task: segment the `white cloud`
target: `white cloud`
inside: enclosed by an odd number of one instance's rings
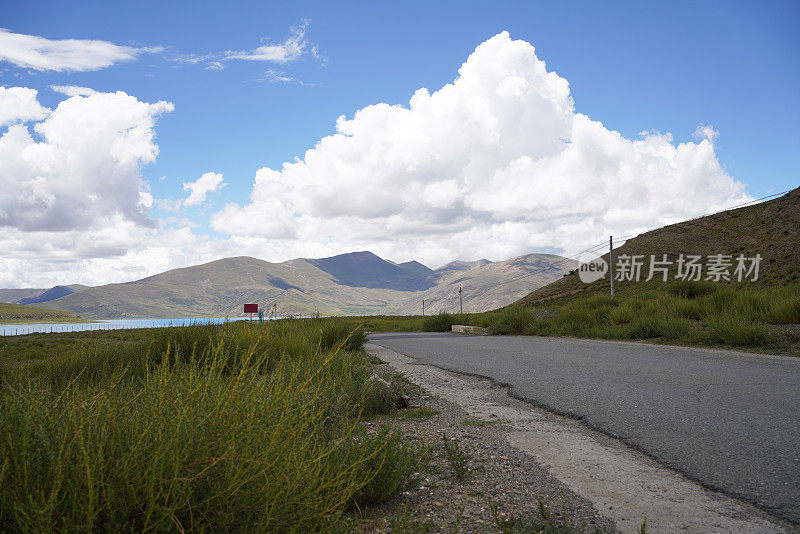
[[[140,192],[148,192],[140,176],[140,167],[155,160],[158,148],[154,141],[154,124],[158,116],[173,109],[169,102],[146,103],[122,92],[110,93],[94,93],[87,96],[76,95],[64,100],[41,121],[34,124],[33,129],[40,140],[35,139],[26,124],[13,124],[0,138],[0,227],[11,227],[24,231],[58,231],[93,228],[116,216],[140,225],[154,226],[148,215],[153,200]]]
[[[146,103],[120,92],[92,94],[77,90],[46,117],[13,120],[35,120],[36,141],[25,124],[11,124],[0,143],[0,287],[44,286],[76,282],[95,284],[132,280],[174,268],[234,255],[251,255],[272,261],[301,257],[318,257],[365,249],[397,261],[418,259],[433,267],[454,259],[502,259],[538,250],[561,250],[571,253],[608,238],[637,232],[748,200],[743,188],[720,167],[714,148],[715,131],[700,129],[698,141],[676,144],[670,135],[648,132],[632,140],[575,111],[567,81],[546,69],[531,45],[502,33],[480,45],[462,66],[455,81],[434,92],[418,89],[407,106],[371,105],[336,121],[336,133],[320,141],[301,158],[276,169],[258,169],[248,203],[227,205],[210,218],[214,228],[230,238],[209,238],[192,231],[197,222],[170,216],[154,228],[148,206],[179,210],[179,200],[153,199],[138,170],[157,156],[153,127],[157,116],[173,108],[168,102]],[[209,182],[197,199],[225,183],[218,173],[207,173],[191,184]]]
[[[317,85],[314,83],[308,83],[298,78],[289,75],[283,72],[272,69],[268,69],[260,78],[260,80],[270,83],[295,84],[298,85],[310,86]]]
[[[208,193],[217,191],[228,184],[223,182],[223,175],[218,173],[208,172],[193,182],[183,183],[183,188],[192,192],[183,203],[187,206],[192,206],[202,204],[206,199]]]
[[[540,249],[559,250],[572,253],[614,235],[638,232],[747,200],[743,185],[733,180],[721,167],[715,155],[713,130],[703,130],[700,141],[675,144],[669,134],[646,133],[640,139],[628,139],[575,110],[567,80],[548,70],[527,41],[513,41],[505,31],[480,45],[461,67],[457,79],[432,94],[424,88],[415,92],[407,106],[376,104],[360,109],[351,120],[341,116],[336,123],[336,133],[321,140],[299,160],[285,163],[279,170],[264,168],[257,171],[249,204],[230,204],[211,217],[214,228],[243,240],[264,240],[263,255],[274,259],[368,249],[397,260],[418,259],[434,265],[458,258],[502,259]]]
[[[62,94],[69,97],[76,96],[90,96],[98,93],[98,92],[90,88],[79,86],[73,86],[51,85],[50,88],[54,91]]]
[[[5,61],[20,67],[41,71],[89,71],[101,69],[120,62],[134,60],[139,54],[161,52],[161,47],[138,48],[118,45],[105,41],[72,39],[52,40],[39,36],[12,33],[8,30],[0,28],[0,61]]]
[[[37,99],[38,92],[34,89],[22,87],[6,87],[0,86],[0,128],[8,124],[20,122],[34,121],[44,119],[49,113],[48,109],[40,105]]]
[[[309,22],[308,20],[304,20],[297,26],[291,27],[290,34],[281,44],[270,44],[261,46],[253,50],[247,51],[231,51],[227,53],[224,59],[227,60],[238,59],[242,60],[263,61],[278,63],[285,63],[297,60],[304,55],[307,51],[309,44],[305,36]],[[318,49],[312,46],[312,52],[315,57],[320,57]]]

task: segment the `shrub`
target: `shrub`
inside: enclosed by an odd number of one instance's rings
[[[769,333],[765,326],[755,322],[751,319],[740,315],[729,314],[725,314],[714,317],[710,322],[708,336],[711,343],[731,345],[736,346],[751,347],[764,346],[769,340]]]
[[[708,281],[701,281],[681,280],[672,283],[669,285],[668,292],[674,296],[691,299],[703,296],[715,292],[718,288],[715,283]]]
[[[450,439],[444,434],[442,434],[443,450],[448,464],[454,475],[460,480],[464,478],[469,471],[469,456],[462,451],[461,450],[456,439],[454,438]]]
[[[663,338],[667,340],[676,340],[685,336],[690,331],[690,323],[685,319],[667,316],[645,315],[638,318],[631,323],[629,333],[630,339],[640,339]]]
[[[800,324],[800,298],[792,298],[774,302],[771,307],[766,313],[766,320],[773,324]]]
[[[17,365],[4,369],[0,408],[0,524],[9,531],[103,530],[107,531],[186,530],[286,532],[325,530],[351,506],[382,500],[411,484],[425,456],[419,446],[404,443],[398,434],[387,429],[367,437],[356,416],[371,398],[365,382],[370,373],[361,355],[340,349],[351,340],[352,329],[333,328],[323,320],[271,322],[267,325],[226,325],[221,336],[218,328],[190,327],[131,333],[126,340],[42,357],[33,366]],[[322,351],[322,345],[340,348]]]
[[[493,322],[489,325],[490,333],[497,335],[521,334],[524,333],[535,333],[536,318],[535,313],[521,306],[513,306],[499,311]]]
[[[638,316],[631,306],[626,304],[619,306],[610,312],[608,318],[608,323],[616,325],[629,324]]]
[[[423,322],[423,330],[429,332],[439,332],[450,331],[453,324],[456,324],[456,317],[452,314],[444,312],[439,313],[425,318]]]

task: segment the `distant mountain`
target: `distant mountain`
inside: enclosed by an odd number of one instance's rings
[[[433,313],[440,311],[459,312],[459,286],[462,290],[463,312],[478,312],[490,310],[508,305],[529,292],[531,288],[541,287],[561,278],[567,272],[577,267],[577,262],[556,255],[544,254],[529,254],[497,262],[482,260],[471,262],[453,262],[436,270],[440,275],[437,286],[419,294],[411,301],[404,302],[403,309],[409,313],[415,313],[421,309],[421,298],[426,299],[426,309]]]
[[[433,271],[416,261],[407,262],[399,265],[383,259],[368,251],[362,251],[321,259],[311,259],[307,261],[321,270],[329,274],[341,285],[355,287],[389,289],[404,291],[423,290],[434,286]]]
[[[576,265],[558,256],[533,254],[501,262],[462,262],[445,269],[432,270],[418,262],[393,263],[368,252],[357,252],[321,259],[296,259],[277,264],[249,257],[226,258],[195,266],[172,270],[136,281],[88,288],[38,305],[43,307],[73,312],[89,318],[142,317],[187,317],[240,316],[243,303],[258,303],[266,310],[277,304],[278,314],[362,315],[420,313],[422,298],[426,299],[428,310],[458,311],[458,286],[463,287],[464,311],[480,311],[507,304],[537,288],[558,278]]]
[[[491,263],[491,261],[484,259],[469,262],[463,261],[453,261],[434,270],[442,276],[446,273],[457,271],[465,271],[477,267]]]
[[[87,288],[87,286],[76,285],[69,286],[55,286],[35,296],[27,297],[15,301],[16,304],[27,305],[42,303],[54,300]]]
[[[47,290],[45,289],[30,288],[10,289],[2,288],[0,291],[0,303],[14,303],[21,299],[38,295]]]

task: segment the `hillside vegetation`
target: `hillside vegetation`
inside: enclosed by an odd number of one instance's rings
[[[704,280],[676,280],[677,266],[670,268],[667,283],[660,277],[646,282],[647,266],[640,282],[615,280],[615,296],[611,298],[608,278],[585,285],[574,272],[531,293],[511,307],[471,319],[474,323],[489,326],[495,334],[526,334],[648,341],[663,343],[741,348],[800,355],[800,190],[795,190],[774,200],[669,226],[637,236],[614,251],[615,257],[642,255],[648,267],[651,254],[662,260],[663,254],[677,264],[678,254],[707,256],[717,254],[751,257],[762,256],[758,279]]]
[[[736,288],[780,286],[800,281],[800,188],[773,200],[668,226],[642,234],[627,241],[613,252],[616,259],[623,255],[644,255],[648,266],[651,254],[660,259],[664,253],[673,264],[669,272],[669,280],[674,280],[677,273],[676,264],[679,254],[707,256],[717,254],[752,257],[758,254],[762,257],[758,280],[754,282],[733,280],[717,282]],[[532,292],[517,302],[525,307],[536,307],[553,303],[560,303],[595,294],[609,294],[610,286],[608,278],[589,284],[582,283],[575,271],[567,276]],[[662,279],[655,278],[649,282],[615,281],[615,293],[622,296],[652,291],[664,293],[667,289]],[[608,262],[608,252],[601,257]],[[648,274],[645,269],[643,279]]]
[[[46,309],[24,305],[5,303],[0,303],[0,324],[22,324],[45,323],[67,323],[86,322],[86,320],[73,313],[57,310]]]
[[[393,411],[396,396],[369,380],[372,370],[361,348],[365,334],[325,319],[302,321],[282,320],[263,325],[234,324],[141,330],[24,336],[0,343],[14,348],[0,355],[0,525],[11,532],[109,531],[311,532],[336,530],[346,514],[386,500],[416,482],[415,474],[425,465],[426,449],[401,439],[399,433],[382,424],[368,433],[360,418]]]

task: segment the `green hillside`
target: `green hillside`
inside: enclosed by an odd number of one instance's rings
[[[650,281],[621,281],[615,278],[615,296],[611,298],[609,282],[604,280],[585,285],[574,272],[521,298],[518,303],[480,318],[495,333],[634,340],[673,344],[730,347],[800,356],[800,190],[795,190],[774,200],[669,226],[637,236],[614,251],[615,258],[638,255],[645,256],[643,279],[649,275],[650,254],[677,263],[679,255],[700,255],[706,263],[707,256],[721,254],[749,258],[762,256],[758,278],[707,280],[708,271],[698,280],[676,280],[677,264],[669,270],[666,283],[661,276]]]
[[[616,259],[623,255],[644,255],[646,268],[649,264],[651,254],[661,258],[665,253],[673,264],[668,279],[673,280],[677,272],[676,264],[679,254],[708,256],[718,254],[751,257],[761,255],[758,281],[720,281],[736,288],[778,286],[800,281],[800,187],[776,199],[751,206],[735,209],[653,230],[630,239],[613,252]],[[580,281],[576,271],[549,285],[540,288],[521,299],[520,304],[527,306],[538,306],[553,302],[562,302],[599,293],[609,294],[609,283],[607,279],[589,284]],[[665,291],[663,280],[655,278],[649,282],[615,281],[615,292],[619,295],[635,294],[644,291]],[[602,258],[608,262],[608,252]],[[645,269],[643,279],[648,274]]]
[[[69,323],[86,322],[86,320],[73,313],[61,311],[8,303],[0,303],[0,324],[21,324],[44,323]]]
[[[429,302],[431,311],[458,311],[458,286],[464,289],[464,311],[484,311],[508,304],[535,288],[560,278],[566,270],[575,266],[554,255],[528,255],[501,262],[476,262],[445,266],[441,271],[429,269],[416,262],[395,264],[368,252],[358,252],[320,260],[296,259],[281,263],[272,263],[249,257],[228,258],[196,266],[173,270],[133,282],[88,288],[40,305],[49,308],[63,310],[94,318],[143,317],[200,317],[241,315],[242,303],[251,302],[270,309],[275,303],[279,314],[366,315],[420,313],[422,298]]]

